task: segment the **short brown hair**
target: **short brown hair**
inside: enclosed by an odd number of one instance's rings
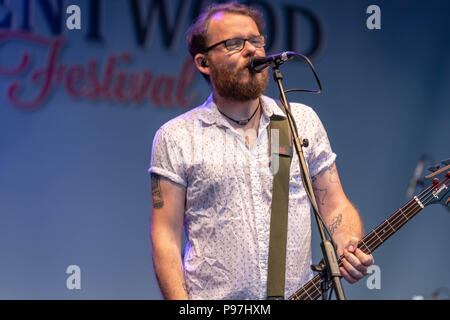
[[[187,31],[187,42],[189,51],[192,57],[194,58],[196,54],[204,52],[207,47],[207,32],[210,18],[216,13],[221,12],[244,15],[248,16],[254,20],[260,33],[263,34],[265,26],[263,15],[259,10],[233,1],[228,3],[218,4],[213,4],[207,7],[197,18]],[[209,83],[210,81],[207,75],[202,74]]]

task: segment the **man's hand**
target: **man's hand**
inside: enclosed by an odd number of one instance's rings
[[[367,268],[375,263],[372,255],[368,255],[358,248],[357,249],[358,238],[353,237],[344,244],[341,249],[338,243],[338,248],[337,252],[338,256],[345,255],[342,259],[343,267],[340,267],[341,274],[346,281],[352,284],[363,278],[364,276],[368,275]]]

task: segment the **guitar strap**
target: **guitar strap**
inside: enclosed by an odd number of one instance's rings
[[[289,184],[290,168],[293,152],[292,145],[293,147],[292,139],[287,117],[284,117],[273,114],[270,119],[269,130],[269,138],[271,162],[271,168],[274,168],[274,161],[278,161],[278,170],[275,169],[275,173],[273,181],[273,185],[271,213],[268,264],[267,287],[267,299],[284,299],[285,283],[286,251],[287,236],[288,216],[289,190]],[[278,130],[279,141],[278,146],[278,150],[273,149],[274,144],[272,140],[275,131],[272,130]],[[281,110],[285,111],[280,101],[276,100]]]

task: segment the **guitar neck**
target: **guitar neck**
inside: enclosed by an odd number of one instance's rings
[[[359,241],[358,246],[364,253],[369,254],[371,253],[396,232],[404,225],[410,220],[420,211],[424,208],[423,204],[415,197],[406,204],[363,238]]]
[[[382,223],[363,238],[359,242],[357,247],[365,253],[370,254],[416,215],[420,211],[425,207],[416,196],[407,203]],[[317,299],[322,295],[320,274],[318,274],[287,299],[292,300],[313,300]],[[339,266],[342,266],[342,261],[343,255],[339,257],[338,262]]]

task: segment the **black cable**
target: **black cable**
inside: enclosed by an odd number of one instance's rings
[[[330,289],[328,300],[331,300],[331,298],[333,290],[334,287],[331,285],[329,291]]]
[[[307,89],[289,89],[284,91],[285,94],[291,92],[301,92],[316,93],[320,93],[322,92],[322,88],[321,83],[313,65],[309,59],[305,56],[301,54],[294,52],[289,52],[295,56],[300,58],[306,61],[314,75],[318,88],[317,90]]]
[[[284,91],[285,94],[291,92],[300,92],[317,93],[321,93],[322,91],[322,87],[318,76],[313,65],[309,59],[305,56],[301,54],[294,52],[289,52],[292,54],[297,57],[299,57],[306,61],[313,73],[316,80],[318,86],[318,90],[302,89],[289,89]],[[319,217],[335,249],[337,249],[337,245],[336,244],[332,238],[330,231],[329,231],[327,226],[322,218],[320,214],[319,213]],[[289,108],[283,104],[281,97],[281,93],[279,99],[280,103],[281,102],[289,116],[293,119],[294,119],[290,111],[290,106],[289,104]],[[296,131],[298,135],[298,131],[295,120],[293,122],[295,131]],[[305,178],[302,171],[302,180],[305,185]],[[306,189],[305,187],[305,191],[307,191]]]

